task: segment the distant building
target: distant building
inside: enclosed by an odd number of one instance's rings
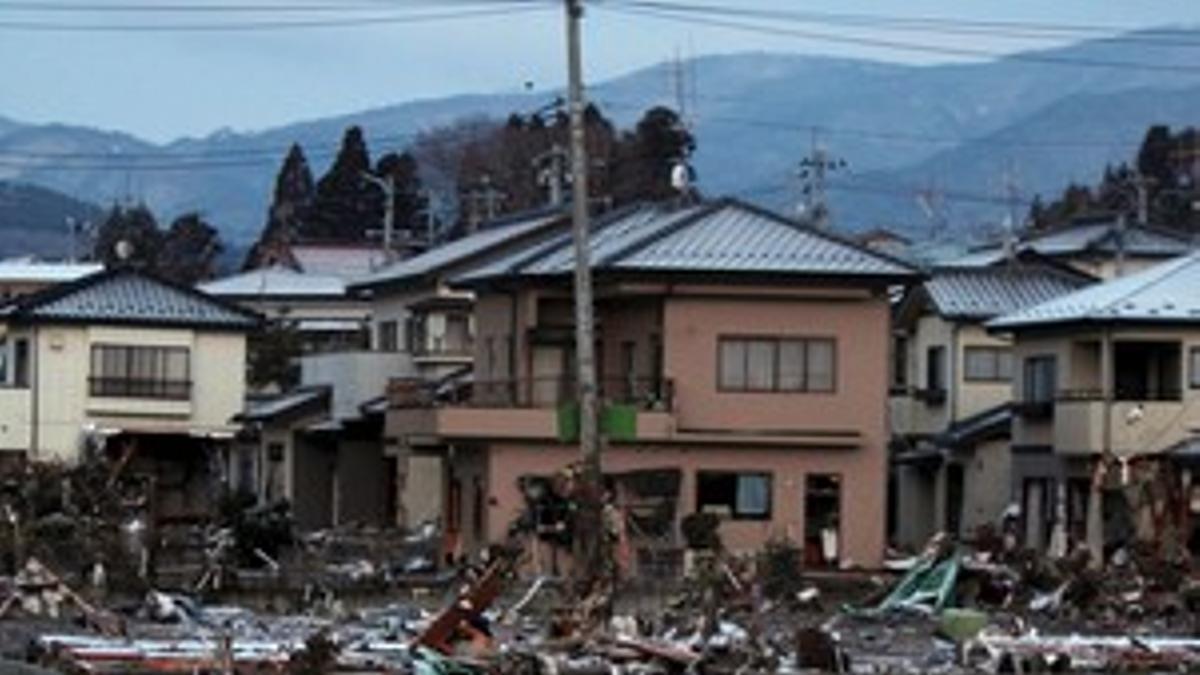
[[[211,505],[213,469],[223,464],[237,426],[231,421],[243,406],[246,334],[260,321],[255,314],[187,288],[177,286],[131,269],[99,272],[16,299],[0,311],[0,448],[12,458],[77,463],[90,451],[105,454],[125,470],[173,477],[158,482],[158,512],[183,514],[203,511]]]
[[[0,302],[35,292],[56,284],[73,281],[85,276],[101,271],[104,267],[98,263],[75,263],[42,261],[32,258],[0,259]]]
[[[1030,252],[1067,264],[1084,273],[1102,279],[1111,279],[1123,273],[1130,273],[1190,252],[1193,247],[1192,242],[1182,234],[1159,227],[1127,223],[1123,228],[1115,216],[1105,216],[1078,220],[1068,225],[1030,234],[1015,242],[1015,253]],[[959,267],[992,265],[1003,260],[1007,254],[1003,244],[995,244],[975,250],[960,258],[946,261],[945,265]]]

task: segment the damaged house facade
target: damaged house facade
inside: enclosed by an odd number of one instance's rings
[[[933,268],[924,282],[909,289],[896,307],[893,329],[893,354],[890,408],[893,442],[891,533],[895,543],[918,548],[939,530],[958,536],[970,536],[980,525],[997,523],[1012,499],[1010,492],[1013,353],[1010,338],[987,332],[986,321],[1072,292],[1096,280],[1073,269],[1030,252],[983,266]]]
[[[595,284],[598,379],[601,387],[604,470],[614,506],[630,517],[631,566],[682,550],[681,519],[698,511],[718,515],[724,545],[735,551],[757,550],[772,538],[787,537],[803,547],[808,565],[879,565],[883,558],[888,434],[886,423],[889,304],[887,287],[916,280],[916,272],[906,264],[733,199],[677,206],[643,205],[608,214],[596,223],[589,242]],[[522,520],[549,541],[565,542],[558,488],[578,458],[574,372],[571,238],[565,234],[523,249],[458,278],[454,285],[475,291],[475,368],[471,380],[421,396],[392,395],[388,431],[415,448],[424,446],[444,456],[445,524],[451,553],[471,552],[504,539],[511,525]],[[534,564],[551,564],[539,552]]]
[[[211,504],[212,489],[227,465],[229,445],[237,429],[232,420],[241,409],[245,393],[245,336],[258,325],[257,315],[184,287],[176,286],[133,269],[118,268],[96,273],[18,298],[0,309],[0,349],[5,355],[0,375],[0,447],[10,459],[78,463],[90,452],[104,452],[120,470],[154,476],[159,513],[181,515],[204,512]]]
[[[1196,435],[1200,422],[1200,254],[1194,253],[1072,293],[989,322],[989,329],[1014,339],[1013,489],[1022,507],[1021,531],[1028,547],[1058,550],[1086,543],[1095,557],[1134,540],[1176,547],[1189,543],[1196,552],[1196,513],[1200,500],[1193,478],[1197,457]]]

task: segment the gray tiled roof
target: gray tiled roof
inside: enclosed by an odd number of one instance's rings
[[[1071,256],[1092,252],[1110,256],[1115,255],[1118,249],[1118,225],[1115,219],[1106,219],[1079,223],[1030,236],[1018,242],[1017,250],[1031,250],[1043,255],[1053,257]],[[1159,228],[1130,224],[1125,228],[1124,247],[1127,255],[1142,257],[1155,257],[1168,258],[1186,254],[1192,247],[1184,236]],[[991,265],[1003,259],[1005,254],[1001,246],[992,246],[977,250],[948,263],[957,266]]]
[[[487,226],[480,231],[436,247],[425,253],[391,264],[369,275],[354,280],[353,288],[369,287],[417,278],[463,262],[487,253],[512,241],[546,228],[563,219],[563,214],[558,211],[538,213]]]
[[[194,290],[174,285],[133,270],[126,269],[101,272],[21,298],[0,310],[0,318],[31,323],[109,323],[156,326],[173,326],[248,330],[258,324],[257,315]]]
[[[1092,286],[993,320],[988,327],[999,329],[1016,329],[1084,322],[1095,323],[1164,323],[1175,322],[1200,323],[1200,253],[1192,253],[1119,278]]]
[[[598,271],[767,273],[771,274],[852,277],[887,277],[906,278],[915,276],[915,270],[905,263],[751,205],[728,198],[681,207],[647,205],[624,210],[600,219],[589,238],[592,267]],[[510,276],[556,276],[569,274],[573,268],[573,250],[569,233],[538,247],[518,252],[460,278],[463,283]]]
[[[1092,282],[1086,277],[1045,267],[1024,265],[1016,266],[1002,266],[975,268],[937,268],[923,285],[937,313],[945,317],[980,320],[992,318],[1030,307],[1074,291]]]

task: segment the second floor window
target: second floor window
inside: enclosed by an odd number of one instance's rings
[[[1056,388],[1056,359],[1052,356],[1037,356],[1028,358],[1024,362],[1023,400],[1027,403],[1051,403],[1054,399]]]
[[[718,382],[720,390],[738,392],[832,392],[835,388],[836,347],[833,339],[817,338],[739,338],[721,338],[718,348]]]
[[[394,352],[398,351],[399,347],[398,322],[394,320],[383,321],[378,324],[378,331],[377,338],[379,351],[388,352]]]
[[[1189,377],[1190,387],[1194,389],[1200,388],[1200,347],[1192,347],[1189,351]]]
[[[966,347],[964,354],[964,380],[974,382],[1006,382],[1012,380],[1012,356],[1011,349],[1006,347]]]
[[[189,399],[191,392],[190,369],[190,353],[187,347],[164,347],[112,345],[93,345],[91,351],[91,375],[89,381],[89,395],[96,397],[126,397],[183,400]]]
[[[945,391],[947,386],[946,379],[946,351],[944,346],[932,346],[927,348],[926,355],[926,377],[925,388],[929,391]]]
[[[893,338],[891,372],[891,383],[892,387],[900,389],[904,388],[908,386],[908,359],[909,341],[906,335],[895,335]]]

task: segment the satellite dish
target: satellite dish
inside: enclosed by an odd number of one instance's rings
[[[673,189],[681,193],[688,193],[691,188],[693,176],[691,167],[683,161],[676,163],[673,167],[671,173],[671,184]]]
[[[132,243],[127,240],[122,239],[117,242],[114,247],[114,252],[119,260],[123,262],[128,261],[134,253],[134,247]]]

